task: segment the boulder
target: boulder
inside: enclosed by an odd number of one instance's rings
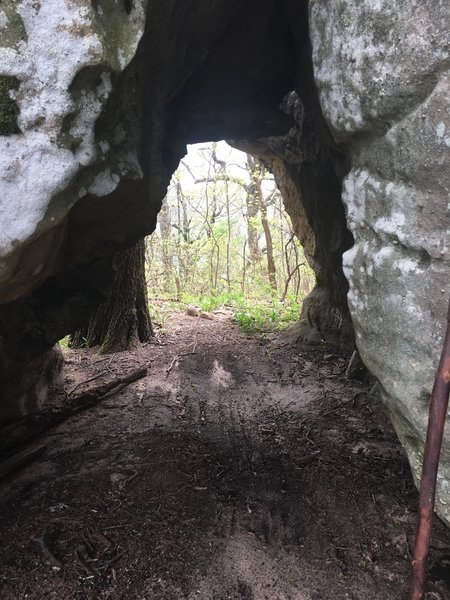
[[[62,373],[64,359],[59,345],[55,345],[51,350],[39,356],[28,363],[24,364],[22,370],[12,374],[2,380],[2,406],[2,425],[7,425],[19,420],[23,417],[40,411],[51,396],[56,394],[64,385]]]
[[[424,3],[417,0],[404,0],[394,3],[383,0],[337,0],[331,3],[324,0],[311,0],[310,5],[310,26],[315,78],[324,115],[335,139],[348,149],[352,168],[344,180],[342,197],[346,207],[347,221],[356,243],[343,256],[344,271],[349,283],[348,301],[356,333],[357,347],[366,366],[378,378],[397,433],[407,453],[416,483],[420,476],[430,394],[443,342],[450,291],[449,263],[450,255],[450,117],[448,108],[450,95],[450,4],[436,0]],[[446,433],[438,482],[437,512],[450,524],[450,435]]]
[[[296,84],[299,93],[293,91],[283,100],[282,109],[292,118],[293,124],[286,135],[252,140],[230,141],[233,146],[260,157],[271,170],[282,196],[285,209],[291,220],[293,232],[302,244],[307,261],[315,273],[316,285],[303,303],[299,322],[291,326],[286,334],[280,337],[279,343],[284,345],[288,341],[315,343],[325,342],[346,348],[354,348],[354,334],[347,302],[348,284],[342,269],[342,254],[352,246],[353,239],[347,227],[345,213],[341,198],[341,181],[347,167],[345,155],[329,135],[320,112],[319,101],[305,92],[305,80],[299,80]],[[303,92],[303,99],[298,95]]]

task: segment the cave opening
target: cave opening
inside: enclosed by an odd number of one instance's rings
[[[264,312],[267,311],[267,326],[272,321],[275,328],[286,327],[291,321],[299,321],[302,300],[313,290],[315,282],[314,273],[295,234],[291,219],[285,210],[282,197],[268,166],[253,156],[236,149],[223,142],[188,146],[188,151],[173,176],[158,217],[158,227],[146,242],[146,273],[150,303],[167,300],[197,305],[197,309],[219,308],[224,304],[239,309],[236,317],[244,322],[244,312],[250,313],[253,304],[262,317],[259,324],[257,311],[250,319],[246,326],[264,327]],[[275,316],[279,312],[279,322]]]
[[[448,146],[445,123],[440,120],[448,93],[442,79],[442,58],[433,47],[417,54],[417,17],[406,10],[380,10],[378,1],[348,10],[351,3],[291,0],[124,2],[59,3],[49,0],[18,17],[10,6],[0,12],[0,29],[14,25],[11,38],[17,50],[0,47],[8,72],[3,96],[15,124],[0,135],[5,162],[5,230],[0,278],[3,305],[0,312],[1,446],[7,454],[0,464],[3,538],[0,543],[2,597],[125,597],[203,600],[281,598],[317,599],[378,597],[395,600],[406,577],[416,495],[410,473],[418,479],[432,361],[443,330],[439,318],[448,284],[447,203],[443,148]],[[315,287],[304,300],[298,328],[293,338],[262,339],[239,331],[226,311],[204,319],[198,314],[161,315],[162,327],[152,339],[136,325],[124,339],[133,343],[130,351],[101,356],[89,349],[66,350],[65,384],[61,383],[61,354],[51,346],[69,333],[81,332],[109,297],[119,270],[117,255],[129,252],[164,219],[163,197],[187,145],[226,139],[271,170],[315,278]],[[345,376],[356,342],[378,385]],[[433,593],[441,594],[448,535],[439,528]],[[194,281],[204,263],[182,265],[180,253],[172,263],[174,296],[182,272]],[[215,267],[207,264],[214,293],[221,279],[229,289],[234,277],[229,264],[221,269],[216,249]],[[421,18],[439,34],[445,2],[433,14],[421,6]],[[438,511],[448,521],[446,466],[440,480]],[[47,53],[37,39],[43,31],[65,50]],[[180,239],[189,238],[180,201]],[[255,287],[251,277],[240,273],[243,289]],[[409,457],[409,463],[388,421],[390,417]],[[29,42],[33,51],[13,62]],[[39,105],[43,88],[50,101]]]
[[[318,283],[307,301],[305,324],[334,344],[352,346],[354,335],[346,298],[348,285],[342,271],[342,253],[352,245],[341,199],[341,180],[348,168],[346,152],[333,141],[321,112],[314,81],[308,27],[308,3],[268,1],[251,2],[239,7],[225,6],[214,17],[208,45],[204,44],[202,24],[212,17],[210,9],[197,7],[197,21],[187,37],[180,36],[182,65],[170,51],[154,44],[164,31],[183,28],[184,9],[172,14],[169,7],[162,9],[158,19],[146,18],[145,30],[132,63],[117,77],[95,125],[99,159],[109,166],[92,171],[85,186],[73,179],[74,189],[60,195],[49,205],[43,227],[18,251],[13,276],[6,285],[1,320],[4,394],[2,419],[5,423],[42,405],[48,381],[41,382],[41,373],[57,374],[57,360],[53,360],[55,370],[43,355],[61,337],[84,328],[94,310],[109,296],[115,271],[115,253],[153,230],[170,179],[188,143],[228,139],[269,166],[291,215],[295,215],[295,235],[300,239]],[[98,66],[78,71],[69,89],[74,102],[84,102],[84,88],[90,86],[104,93],[108,77]],[[74,152],[82,148],[79,125],[71,112],[64,120],[58,143]],[[21,365],[28,364],[26,378]],[[162,72],[167,75],[167,81],[161,81]]]

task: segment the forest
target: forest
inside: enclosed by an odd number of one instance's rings
[[[290,220],[284,209],[282,199],[272,175],[261,161],[231,147],[224,142],[191,146],[173,177],[159,216],[157,229],[146,241],[146,274],[153,313],[157,312],[158,302],[172,303],[172,307],[190,305],[206,311],[222,306],[228,306],[233,309],[235,319],[244,330],[264,333],[270,330],[279,330],[298,319],[302,300],[314,286],[314,273],[306,261],[302,247],[293,232]]]

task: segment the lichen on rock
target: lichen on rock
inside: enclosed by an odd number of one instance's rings
[[[131,150],[136,148],[136,138],[125,122],[119,123],[123,111],[114,112],[114,126],[98,127],[99,119],[104,113],[110,97],[115,94],[119,107],[125,104],[122,89],[134,87],[124,84],[126,70],[134,56],[144,31],[146,0],[135,0],[132,11],[126,11],[123,2],[79,0],[7,1],[0,3],[0,296],[3,305],[0,327],[0,375],[2,381],[0,421],[8,420],[14,412],[13,400],[23,377],[23,364],[32,365],[62,334],[71,319],[75,323],[81,314],[104,296],[110,267],[108,259],[98,258],[92,248],[93,231],[99,228],[93,223],[89,245],[81,234],[69,233],[68,223],[75,220],[71,214],[78,204],[105,196],[123,185],[132,196],[129,180],[141,180],[142,172]],[[93,291],[65,292],[77,275],[67,276],[67,282],[57,284],[47,297],[58,298],[58,302],[40,311],[45,300],[30,300],[30,294],[52,276],[62,270],[72,268],[95,272]],[[42,393],[36,394],[22,394],[15,416],[37,409]],[[123,145],[114,144],[114,130],[121,125],[124,133]],[[103,277],[97,277],[101,267],[90,266],[91,261],[102,265]],[[99,215],[105,208],[96,206],[90,212]],[[112,172],[107,184],[100,174]],[[87,229],[84,223],[79,226],[83,233]],[[118,197],[119,203],[126,194],[122,192]],[[87,267],[78,267],[85,260]],[[72,308],[64,308],[64,301]]]
[[[0,126],[9,136],[0,138],[0,212],[2,219],[0,234],[0,286],[4,299],[14,296],[8,281],[15,287],[32,289],[50,275],[54,262],[49,255],[59,251],[45,242],[45,237],[61,223],[79,197],[78,190],[72,190],[70,202],[66,191],[75,180],[77,188],[87,188],[98,172],[104,169],[96,140],[95,125],[113,88],[111,80],[112,74],[124,70],[134,55],[145,26],[145,0],[135,1],[133,10],[128,16],[122,3],[103,1],[95,9],[90,1],[64,2],[49,0],[33,3],[25,0],[14,3],[14,15],[10,4],[0,25],[12,36],[20,23],[24,33],[21,40],[8,46],[0,46],[0,71],[1,77]],[[35,244],[35,252],[28,252],[27,257],[40,255],[39,262],[26,260],[24,253],[30,243]],[[11,82],[17,82],[13,100],[4,87],[11,88]],[[60,143],[69,138],[71,143]],[[60,201],[59,209],[53,205]]]
[[[285,195],[298,234],[317,273],[318,287],[306,304],[302,328],[319,339],[326,329],[349,338],[347,299],[362,359],[379,381],[397,431],[409,457],[417,481],[427,416],[427,403],[442,342],[447,300],[450,294],[449,264],[450,258],[450,127],[448,104],[450,93],[449,2],[410,0],[311,0],[307,3],[266,0],[157,1],[73,0],[5,0],[0,5],[0,294],[0,373],[15,378],[20,365],[44,353],[70,327],[80,327],[94,304],[105,298],[111,279],[111,256],[153,230],[164,193],[187,143],[226,138],[254,140],[272,137],[264,149]],[[439,480],[438,512],[450,523],[450,440],[447,434]],[[295,89],[305,111],[285,137],[292,119],[278,109],[282,98]]]

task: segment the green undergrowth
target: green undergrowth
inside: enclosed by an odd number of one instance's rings
[[[300,314],[301,304],[294,300],[287,300],[283,302],[273,300],[270,302],[261,302],[256,304],[248,302],[234,313],[234,319],[242,331],[249,334],[255,334],[264,337],[269,333],[279,332],[284,330],[290,325],[299,320]]]
[[[231,308],[235,308],[242,305],[244,298],[242,294],[238,293],[233,293],[221,292],[223,293],[200,296],[198,296],[187,294],[183,294],[181,302],[184,305],[190,305],[195,306],[206,312],[210,312],[217,309],[226,307]]]
[[[64,339],[59,340],[59,345],[63,348],[67,350],[68,349],[70,349],[70,337],[69,335],[63,338]]]
[[[185,294],[179,302],[169,301],[171,311],[184,311],[189,306],[193,306],[207,313],[221,309],[230,309],[233,319],[244,333],[256,335],[265,338],[267,334],[282,331],[299,319],[301,307],[301,300],[288,296],[283,302],[269,297],[265,299],[243,297],[241,293],[222,293],[217,295],[199,296]],[[151,304],[151,312],[158,311],[160,315],[164,312],[161,308],[157,309],[154,304]]]
[[[171,313],[174,309],[173,302],[149,302],[149,308],[150,318],[153,326],[163,333],[167,331],[167,323]]]
[[[188,307],[195,307],[204,312],[208,313],[222,309],[228,309],[231,317],[243,333],[257,336],[264,339],[268,334],[280,332],[299,320],[302,301],[289,296],[282,302],[276,299],[263,299],[247,298],[238,293],[223,293],[218,295],[202,296],[184,295],[180,301],[160,298],[149,303],[149,311],[153,325],[161,332],[167,332],[169,319],[176,313],[185,312]],[[70,348],[70,336],[67,336],[58,342],[65,350]]]

